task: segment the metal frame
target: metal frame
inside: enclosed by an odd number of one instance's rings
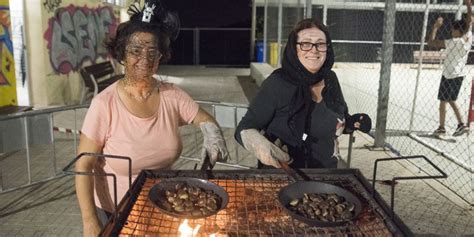
[[[200,171],[194,170],[160,171],[159,173],[149,170],[143,170],[137,177],[132,186],[131,191],[126,194],[120,203],[118,208],[121,212],[117,219],[110,218],[101,232],[100,236],[118,236],[141,190],[143,185],[147,178],[169,178],[181,176],[186,177],[197,177],[200,175]],[[383,210],[375,209],[378,212],[390,213],[390,209],[379,193],[375,191],[367,180],[358,169],[300,169],[307,175],[317,174],[326,175],[336,174],[339,175],[352,175],[359,181],[366,190],[373,193],[372,196],[382,209]],[[235,175],[242,177],[247,176],[251,176],[257,178],[264,178],[273,175],[287,177],[286,173],[280,169],[252,169],[250,170],[214,170],[209,178],[212,179],[234,179]],[[411,231],[395,213],[391,217],[392,222],[386,224],[398,226],[401,232],[394,236],[414,236]]]
[[[24,130],[25,145],[27,166],[27,174],[28,180],[27,184],[22,185],[7,189],[3,189],[3,180],[1,172],[0,175],[0,193],[5,193],[28,187],[32,185],[42,183],[59,178],[65,177],[63,174],[58,174],[56,168],[56,155],[54,134],[52,141],[53,151],[52,155],[54,171],[55,175],[38,181],[33,182],[32,178],[31,163],[31,157],[29,143],[30,139],[28,135],[28,118],[39,115],[49,114],[51,117],[51,125],[53,125],[53,113],[74,110],[74,127],[77,128],[77,116],[76,109],[82,109],[90,107],[87,103],[86,105],[79,105],[58,107],[39,110],[35,110],[27,111],[15,114],[8,115],[4,115],[0,116],[0,124],[2,121],[15,120],[20,120],[23,126]],[[75,135],[74,138],[74,148],[77,149],[77,140]]]
[[[89,153],[85,152],[87,153],[82,153],[80,154],[75,158],[65,167],[61,170],[67,175],[73,175],[96,176],[110,176],[113,178],[114,204],[115,212],[114,210],[115,215],[118,215],[118,211],[117,206],[118,206],[117,193],[117,179],[115,174],[111,173],[99,174],[94,173],[96,172],[84,172],[72,171],[71,168],[78,160],[85,156],[99,158],[128,160],[129,184],[129,191],[131,190],[132,178],[132,173],[131,169],[132,165],[132,161],[131,158],[124,156],[111,155],[95,153]]]
[[[374,167],[372,183],[372,191],[374,196],[375,194],[375,186],[377,171],[377,166],[379,162],[386,161],[400,160],[419,159],[423,159],[430,164],[433,168],[437,170],[442,175],[413,176],[395,177],[394,177],[390,183],[391,189],[391,201],[390,205],[391,211],[391,215],[393,216],[395,215],[394,210],[395,185],[397,180],[410,180],[431,179],[435,179],[446,178],[448,177],[446,173],[444,172],[437,166],[423,155],[418,155],[420,156],[411,156],[387,158],[377,159],[374,164]]]

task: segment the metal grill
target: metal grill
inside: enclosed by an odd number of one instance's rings
[[[390,217],[388,208],[378,194],[374,196],[369,192],[370,186],[358,170],[349,169],[337,170],[307,170],[303,171],[313,180],[327,182],[344,188],[358,196],[362,203],[362,212],[356,220],[343,226],[335,227],[312,227],[293,219],[284,212],[278,201],[277,194],[280,189],[290,183],[286,175],[279,170],[215,171],[211,180],[226,190],[229,196],[229,202],[226,208],[222,210],[216,215],[203,219],[189,220],[189,226],[201,225],[198,236],[208,236],[212,234],[219,236],[357,236],[365,235],[382,236],[397,236],[410,235],[410,231],[396,216]],[[147,197],[152,186],[163,178],[184,176],[195,177],[200,175],[194,171],[174,171],[155,173],[144,171],[139,176],[132,187],[131,191],[122,201],[119,206],[120,211],[116,219],[110,220],[103,231],[102,236],[179,236],[178,227],[184,220],[162,214]]]

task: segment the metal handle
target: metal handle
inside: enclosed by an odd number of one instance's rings
[[[290,167],[289,166],[287,162],[279,161],[278,161],[281,167],[285,172],[292,180],[292,181],[297,182],[299,179],[298,175],[295,170]]]
[[[311,181],[312,179],[303,172],[298,169],[291,168],[288,163],[289,162],[278,161],[281,167],[285,172],[292,180],[292,181],[296,182],[301,180],[306,181]]]
[[[117,206],[118,206],[117,197],[117,179],[115,174],[109,173],[101,174],[97,174],[93,172],[78,172],[70,170],[73,165],[81,158],[85,156],[91,156],[99,158],[101,157],[106,158],[117,159],[128,160],[129,167],[129,191],[130,193],[131,183],[132,183],[131,178],[132,173],[131,169],[132,165],[132,161],[130,157],[112,155],[96,153],[91,153],[85,152],[80,154],[76,157],[67,165],[62,170],[65,174],[70,175],[76,175],[99,176],[110,176],[113,178],[114,190],[114,201],[115,215],[118,215]]]
[[[209,155],[208,156],[207,151],[203,161],[200,171],[201,171],[201,175],[202,175],[204,179],[210,179],[208,178],[212,175],[210,170],[214,169],[211,163]]]
[[[395,188],[396,180],[409,180],[428,179],[432,179],[447,178],[448,177],[446,173],[444,172],[437,166],[424,156],[423,155],[419,155],[417,156],[405,156],[389,158],[384,158],[378,159],[375,161],[374,168],[372,184],[372,194],[375,198],[375,186],[377,170],[377,166],[378,162],[385,161],[400,160],[417,159],[421,158],[428,162],[431,166],[437,170],[442,175],[429,176],[431,175],[425,176],[414,176],[396,177],[392,178],[392,182],[390,183],[391,189],[391,215],[393,219],[394,213],[394,202]]]

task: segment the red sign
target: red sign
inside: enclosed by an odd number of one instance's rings
[[[474,80],[472,81],[471,92],[471,97],[469,110],[468,121],[468,125],[470,125],[470,123],[474,121]]]

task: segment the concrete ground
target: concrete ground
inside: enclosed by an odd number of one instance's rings
[[[37,184],[24,188],[0,194],[0,236],[82,236],[82,224],[75,194],[73,177],[68,176]],[[395,202],[395,212],[417,236],[474,236],[474,214],[465,203],[435,181],[414,180],[416,181],[401,181],[396,185]],[[171,76],[162,78],[178,84],[197,100],[207,100],[231,103],[247,104],[256,92],[256,84],[249,78],[249,69],[241,69],[167,66],[160,69],[161,74]],[[74,134],[55,132],[55,145],[42,144],[33,146],[30,150],[32,157],[30,162],[33,181],[60,174],[60,170],[74,157]],[[360,169],[367,179],[371,179],[375,159],[395,156],[391,151],[368,149],[373,142],[372,136],[356,132],[352,153],[351,167]],[[26,174],[27,169],[24,151],[0,154],[0,183],[4,190],[24,184],[28,181]],[[408,162],[380,163],[377,180],[386,180],[396,176],[423,175]],[[255,158],[233,143],[233,128],[225,128],[224,131],[231,154],[236,158],[229,162],[247,166],[254,166],[256,162]],[[182,156],[197,157],[200,138],[195,136],[196,130],[191,127],[184,127],[181,131],[185,146]],[[86,110],[76,112],[77,118],[71,113],[54,113],[54,126],[71,128],[74,120],[80,125]],[[388,203],[390,202],[390,187],[381,182],[375,187]],[[184,169],[193,168],[196,162],[181,158],[175,165],[174,169]],[[342,136],[340,143],[342,158],[348,157],[348,136]],[[346,160],[340,162],[343,168],[346,164]],[[217,166],[218,170],[227,167]]]

